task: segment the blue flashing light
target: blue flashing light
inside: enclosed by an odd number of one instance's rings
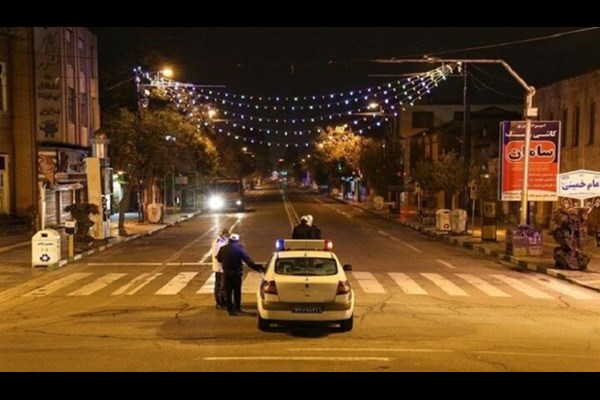
[[[285,246],[285,240],[281,239],[277,240],[276,239],[275,246],[277,251],[281,251],[284,250]]]

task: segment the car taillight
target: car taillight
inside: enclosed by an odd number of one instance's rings
[[[349,282],[350,281],[339,281],[336,293],[336,297],[338,295],[343,295],[347,294],[351,292],[351,286]]]
[[[266,294],[277,295],[278,295],[278,292],[277,287],[275,281],[264,281],[262,285],[262,292]]]

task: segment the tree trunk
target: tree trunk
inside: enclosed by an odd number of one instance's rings
[[[119,235],[124,236],[129,235],[125,227],[125,210],[129,207],[131,194],[130,185],[131,184],[127,183],[122,185],[123,196],[119,204],[119,218],[118,225]]]

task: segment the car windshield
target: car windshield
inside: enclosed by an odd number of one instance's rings
[[[235,193],[239,192],[239,183],[235,182],[219,182],[212,185],[211,186],[211,190],[212,192],[221,193]]]
[[[275,273],[280,275],[297,276],[329,276],[337,274],[337,268],[335,260],[322,258],[308,258],[304,257],[302,258],[293,258],[277,259],[275,266]]]

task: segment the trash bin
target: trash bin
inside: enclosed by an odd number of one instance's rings
[[[37,232],[32,239],[32,267],[39,266],[48,266],[59,263],[61,259],[61,235],[56,231],[51,229],[48,229]]]
[[[528,241],[528,245],[527,252],[528,256],[543,256],[543,239],[542,230],[538,228],[531,228],[527,231]]]
[[[151,223],[158,223],[162,222],[164,216],[164,212],[165,208],[164,204],[152,203],[147,206],[148,220]]]
[[[512,255],[516,257],[528,256],[529,241],[528,234],[528,227],[524,226],[519,226],[513,231],[512,242]]]
[[[450,212],[450,221],[451,231],[456,234],[460,234],[466,231],[466,225],[468,217],[466,211],[462,209],[455,209]]]
[[[436,230],[441,231],[446,231],[446,232],[450,231],[450,210],[446,209],[441,209],[437,211],[436,212]]]

